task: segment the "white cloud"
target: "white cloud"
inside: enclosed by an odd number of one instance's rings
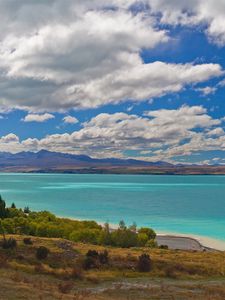
[[[216,87],[212,87],[206,86],[208,87],[200,88],[196,88],[195,90],[200,92],[205,96],[212,94],[214,94],[216,92],[217,88]]]
[[[148,2],[153,10],[153,11],[161,13],[161,22],[168,24],[175,25],[194,26],[198,25],[202,25],[202,27],[206,27],[205,31],[210,40],[219,45],[225,45],[225,4],[224,0],[188,0],[190,1],[182,0],[169,0],[171,1],[163,0],[148,0]]]
[[[83,128],[70,134],[66,133],[49,135],[39,140],[30,138],[26,140],[20,141],[15,135],[7,137],[0,138],[0,151],[9,151],[13,152],[24,151],[37,151],[41,149],[78,154],[86,154],[95,157],[123,157],[124,150],[133,150],[140,154],[139,158],[149,160],[169,160],[175,156],[190,155],[195,152],[219,149],[225,149],[225,137],[220,128],[221,121],[210,117],[202,106],[183,106],[176,110],[169,110],[163,109],[156,111],[148,111],[143,118],[133,114],[121,113],[109,114],[103,113],[82,124]]]
[[[68,0],[64,3],[60,0],[33,1],[29,2],[24,0],[18,1],[12,0],[10,1],[0,1],[0,24],[1,28],[0,39],[0,88],[1,92],[0,109],[14,109],[19,108],[34,112],[55,111],[64,111],[74,108],[92,108],[111,103],[115,104],[126,100],[141,101],[166,94],[180,91],[188,85],[206,81],[212,77],[220,76],[222,72],[220,66],[216,64],[204,64],[200,65],[188,64],[169,64],[162,62],[144,64],[139,53],[144,49],[150,49],[169,41],[169,32],[159,28],[158,19],[151,13],[158,11],[160,7],[165,8],[165,13],[176,6],[178,16],[183,7],[179,2],[171,1],[171,5],[165,5],[166,1],[157,1],[163,4],[159,7],[156,1],[149,0],[153,10],[146,8],[135,12],[128,8],[137,1],[131,0],[98,1],[80,0],[76,1]],[[169,12],[161,19],[166,22],[170,21]]]
[[[5,136],[1,137],[1,142],[4,143],[8,144],[9,142],[9,144],[13,143],[17,142],[15,143],[19,142],[19,139],[15,134],[11,133]]]
[[[63,118],[63,122],[66,123],[71,124],[75,124],[79,122],[78,119],[72,116],[66,116]]]
[[[217,128],[211,130],[207,132],[207,136],[223,136],[224,135],[224,131],[221,127],[217,127]]]
[[[47,113],[43,114],[30,114],[26,115],[24,119],[22,119],[22,121],[27,122],[44,122],[51,119],[55,118],[54,115]]]
[[[134,67],[123,70],[116,71],[100,79],[94,79],[88,83],[84,84],[77,84],[68,88],[66,92],[69,103],[75,102],[77,107],[96,107],[103,104],[116,103],[128,100],[141,101],[154,97],[158,97],[170,93],[179,92],[187,85],[204,81],[214,76],[220,76],[222,71],[219,65],[213,64],[191,65],[193,64],[169,64],[161,62],[156,62],[147,64],[143,64],[135,54],[132,61],[136,60],[136,63]]]

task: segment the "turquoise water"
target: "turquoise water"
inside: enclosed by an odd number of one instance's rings
[[[188,176],[114,175],[99,175],[55,174],[0,174],[0,193],[6,200],[8,204],[15,202],[18,207],[23,207],[28,205],[32,210],[49,210],[60,216],[64,216],[83,219],[93,219],[102,222],[107,222],[117,224],[122,218],[130,225],[134,220],[138,226],[150,226],[159,231],[200,235],[225,240],[225,176]]]

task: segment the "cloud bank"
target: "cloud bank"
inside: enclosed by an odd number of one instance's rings
[[[51,0],[42,1],[12,0],[6,1],[0,0],[0,24],[1,28],[0,39],[0,88],[1,92],[0,103],[0,110],[21,109],[33,112],[42,112],[65,111],[72,109],[80,109],[95,108],[103,105],[120,103],[128,100],[133,101],[143,101],[170,93],[179,92],[188,85],[206,81],[222,74],[222,68],[217,64],[171,64],[160,61],[149,63],[144,63],[141,57],[141,50],[146,49],[151,49],[162,43],[168,43],[170,39],[170,31],[161,28],[161,24],[188,25],[206,23],[206,33],[219,43],[225,42],[224,6],[222,1],[218,1],[215,6],[212,1],[189,1],[187,5],[185,1],[125,1],[121,0],[107,1],[93,1]],[[159,14],[160,18],[155,17]]]
[[[70,134],[66,133],[49,135],[42,139],[30,138],[20,141],[18,137],[12,133],[0,138],[0,151],[4,151],[17,152],[26,150],[33,151],[38,151],[42,149],[61,152],[79,154],[84,153],[98,158],[107,157],[126,157],[126,150],[139,152],[139,158],[147,160],[169,160],[176,156],[189,155],[194,152],[218,149],[225,149],[225,137],[223,129],[221,127],[223,120],[214,119],[207,114],[207,110],[201,106],[182,106],[176,110],[171,110],[163,109],[155,111],[146,111],[144,116],[130,115],[126,113],[120,113],[110,114],[102,113],[83,124],[81,129]]]

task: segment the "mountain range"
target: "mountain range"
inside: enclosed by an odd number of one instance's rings
[[[101,173],[134,174],[225,174],[225,166],[212,166],[182,165],[183,164],[175,165],[162,161],[153,162],[131,159],[105,158],[101,159],[92,158],[86,155],[77,155],[57,152],[53,152],[45,150],[42,150],[38,152],[21,152],[14,154],[7,152],[0,152],[0,172],[36,172],[45,173],[49,172],[70,173]]]
[[[126,167],[131,166],[141,167],[154,166],[172,166],[169,163],[160,161],[156,162],[148,162],[139,160],[131,159],[124,159],[110,158],[100,159],[92,158],[88,156],[84,155],[78,155],[47,151],[48,150],[42,150],[38,152],[22,152],[14,154],[6,152],[0,152],[0,170],[14,168],[27,168],[52,169],[87,167],[85,168],[96,167],[116,167],[122,166]]]

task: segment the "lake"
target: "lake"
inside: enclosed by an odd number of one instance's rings
[[[199,235],[218,239],[225,240],[225,176],[177,176],[155,175],[101,175],[93,174],[89,175],[71,174],[6,174],[0,173],[0,193],[9,206],[14,201],[17,207],[29,206],[33,210],[48,210],[60,216],[82,219],[92,219],[101,222],[116,224],[122,219],[128,224],[135,222],[139,226],[149,226],[160,232],[178,233]]]

